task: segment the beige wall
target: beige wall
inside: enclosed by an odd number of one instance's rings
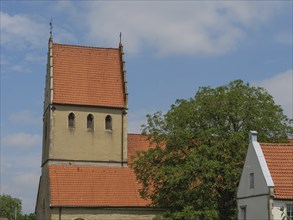
[[[51,134],[47,136],[50,138],[49,155],[49,159],[73,160],[92,161],[122,161],[121,151],[123,146],[123,161],[127,161],[127,115],[123,115],[123,110],[121,109],[104,108],[66,105],[54,105],[55,110],[50,110],[51,114]],[[72,111],[75,115],[75,128],[68,128],[68,116]],[[87,129],[87,118],[88,114],[92,114],[94,118],[94,129],[92,130]],[[105,119],[108,114],[112,117],[112,130],[105,130]],[[123,134],[122,131],[122,124],[123,126]]]
[[[57,208],[53,208],[52,213],[51,220],[60,220],[58,219],[67,220],[73,220],[77,218],[82,218],[85,220],[149,220],[153,219],[157,215],[162,214],[162,210],[149,209],[145,208],[60,208],[62,209]],[[61,219],[60,217],[61,214]]]
[[[50,203],[49,190],[49,185],[48,170],[48,166],[46,165],[45,164],[42,168],[42,174],[41,176],[37,200],[36,209],[36,218],[37,220],[41,220],[50,219],[50,211],[51,211],[49,207]]]

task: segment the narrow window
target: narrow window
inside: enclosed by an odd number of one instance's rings
[[[105,122],[105,126],[106,130],[112,130],[112,118],[109,114],[107,117],[106,115]]]
[[[240,220],[246,220],[247,219],[246,215],[247,217],[247,211],[246,207],[247,209],[246,205],[244,206],[242,206],[240,207],[241,211],[241,215]]]
[[[75,117],[74,113],[70,113],[68,116],[68,127],[70,128],[74,128],[75,126]]]
[[[250,189],[253,189],[254,187],[254,173],[250,173]]]
[[[89,114],[87,117],[87,129],[93,130],[94,128],[94,119],[92,114]]]
[[[288,219],[291,220],[293,220],[293,204],[287,204],[286,208],[287,210],[286,209]]]

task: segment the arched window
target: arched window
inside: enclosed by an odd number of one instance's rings
[[[106,130],[112,130],[112,117],[109,115],[107,115],[105,119],[105,126]]]
[[[89,114],[87,117],[87,129],[93,130],[94,128],[94,119],[92,114]]]
[[[74,113],[70,113],[68,116],[68,127],[70,128],[74,128],[75,126],[75,117]]]

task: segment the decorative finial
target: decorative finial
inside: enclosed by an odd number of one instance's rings
[[[50,38],[52,38],[52,31],[53,27],[52,22],[52,16],[49,24],[50,26]]]
[[[120,41],[119,43],[121,46],[122,42],[121,44],[122,33],[120,32],[119,38],[120,36]]]

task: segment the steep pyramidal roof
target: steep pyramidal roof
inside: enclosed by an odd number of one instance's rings
[[[125,81],[122,68],[123,66],[120,48],[101,48],[82,46],[66,45],[53,43],[52,49],[53,59],[53,103],[62,104],[71,104],[95,106],[114,107],[122,108],[126,106]]]

